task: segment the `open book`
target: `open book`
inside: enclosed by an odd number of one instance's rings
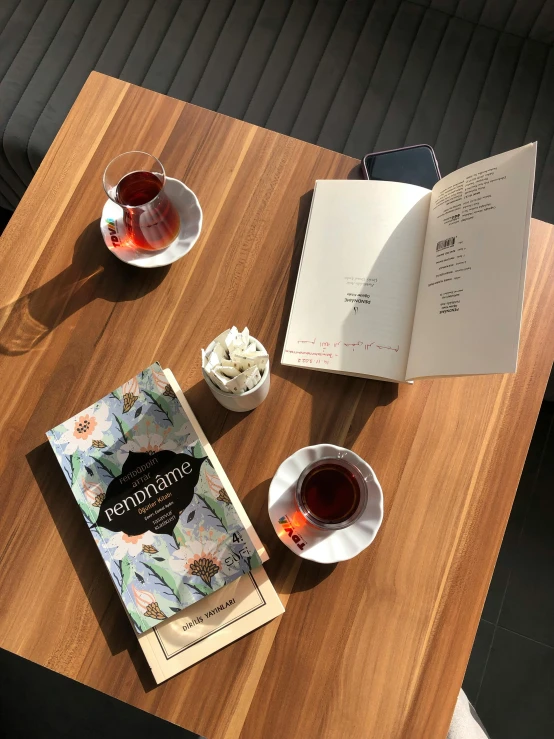
[[[530,144],[467,166],[441,179],[432,190],[396,182],[323,180],[316,183],[282,358],[283,364],[399,382],[426,377],[514,372],[516,370],[537,144]]]

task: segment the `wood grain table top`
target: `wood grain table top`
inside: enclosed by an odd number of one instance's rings
[[[358,161],[95,73],[90,77],[6,229],[0,244],[1,492],[0,537],[0,646],[212,739],[303,738],[439,739],[446,735],[554,356],[554,228],[537,220],[532,223],[518,374],[421,381],[403,386],[282,366],[279,362],[314,180],[356,176]],[[270,554],[267,570],[287,609],[283,616],[156,688],[120,601],[44,435],[46,431],[112,390],[157,359],[174,372]],[[385,521],[373,545],[355,559],[332,567],[301,561],[277,540],[267,516],[267,488],[279,464],[299,447],[324,442],[347,446],[366,459],[376,471],[384,491]],[[103,202],[102,171],[113,156],[135,148],[158,155],[169,175],[183,180],[196,192],[204,210],[203,233],[191,253],[167,269],[137,270],[116,260],[103,245],[98,225]],[[247,415],[229,413],[218,405],[201,379],[200,348],[230,324],[249,327],[273,357],[271,393],[261,407]]]

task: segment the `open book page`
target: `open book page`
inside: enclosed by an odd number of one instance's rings
[[[407,380],[420,377],[514,372],[516,369],[536,153],[536,143],[528,145],[467,166],[445,177],[433,187],[407,374]]]
[[[404,381],[410,342],[431,191],[416,186],[392,182],[322,180],[316,183],[306,236],[282,358],[282,364]]]

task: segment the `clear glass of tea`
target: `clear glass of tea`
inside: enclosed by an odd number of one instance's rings
[[[304,469],[297,482],[295,497],[298,509],[308,523],[320,529],[333,530],[346,528],[356,521],[366,508],[368,495],[367,484],[360,470],[344,458],[326,457],[315,461]]]
[[[103,186],[108,197],[123,209],[126,238],[125,245],[148,251],[156,251],[164,249],[170,245],[178,235],[180,230],[180,217],[175,206],[167,195],[165,171],[160,161],[153,155],[140,151],[130,151],[115,157],[106,167],[103,178]]]

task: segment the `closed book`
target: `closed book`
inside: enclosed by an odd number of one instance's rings
[[[160,683],[265,624],[284,612],[284,606],[262,566],[258,566],[218,591],[152,628],[137,638],[151,668],[155,681]],[[244,526],[263,561],[267,561],[267,555],[239,499],[202,430],[176,380],[170,370],[164,369],[165,375],[185,411],[227,492]]]
[[[46,434],[137,634],[144,634],[157,625],[210,596],[261,565],[263,549],[251,526],[245,527],[237,510],[238,497],[230,494],[229,485],[211,448],[206,449],[200,438],[197,423],[193,423],[160,365],[154,364],[99,401]]]

